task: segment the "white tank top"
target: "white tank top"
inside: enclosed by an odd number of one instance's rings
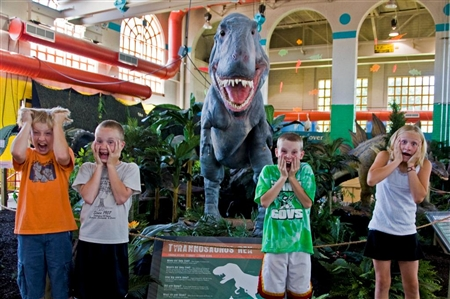
[[[408,174],[400,172],[398,166],[389,176],[376,185],[375,206],[371,220],[369,224],[369,229],[373,229],[394,235],[410,235],[417,232],[415,223],[417,206],[413,199],[409,186]],[[421,169],[418,165],[416,168],[416,173]]]

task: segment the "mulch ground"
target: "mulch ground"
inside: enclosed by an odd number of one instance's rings
[[[14,231],[15,211],[1,210],[0,213],[0,298],[5,299],[21,299],[16,280],[17,276],[17,239]]]

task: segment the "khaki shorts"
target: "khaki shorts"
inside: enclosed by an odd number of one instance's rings
[[[277,298],[284,299],[287,292],[287,298],[311,298],[312,292],[312,286],[310,281],[311,277],[311,258],[310,254],[299,252],[294,252],[292,253],[283,253],[279,254],[271,253],[265,253],[262,264],[261,271],[259,276],[258,293],[264,298]]]

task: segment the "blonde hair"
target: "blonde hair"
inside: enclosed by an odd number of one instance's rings
[[[303,150],[303,138],[299,135],[295,133],[289,132],[285,133],[282,133],[284,134],[280,135],[277,141],[277,147],[280,147],[282,142],[285,141],[298,142],[300,146],[300,149]]]
[[[404,125],[395,132],[391,137],[388,144],[387,149],[388,152],[390,157],[390,160],[394,160],[394,148],[395,142],[399,135],[400,135],[406,132],[414,132],[418,134],[419,134],[421,141],[420,153],[420,157],[417,162],[415,166],[419,165],[422,166],[424,161],[427,156],[427,143],[425,137],[423,133],[419,127],[414,125]]]
[[[27,111],[31,111],[32,125],[36,123],[43,123],[47,124],[49,128],[53,128],[54,123],[53,119],[53,115],[57,113],[65,113],[66,115],[63,125],[67,125],[73,122],[73,120],[69,118],[70,114],[69,110],[61,107],[57,107],[49,109],[45,108],[28,108],[24,107],[19,109],[18,114],[18,120],[17,122],[20,128],[23,124],[23,114]]]
[[[96,131],[100,128],[109,128],[117,130],[120,136],[120,138],[123,142],[125,137],[123,126],[118,122],[114,120],[104,120],[97,126]]]

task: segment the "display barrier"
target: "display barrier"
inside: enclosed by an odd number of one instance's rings
[[[431,222],[436,222],[432,224],[436,234],[435,239],[441,246],[446,253],[450,255],[450,211],[435,211],[433,212],[427,212],[426,215],[427,219]],[[443,220],[445,218],[449,219]]]
[[[258,276],[260,271],[263,255],[261,251],[261,238],[203,237],[163,237],[165,241],[155,240],[153,255],[152,259],[151,276],[159,280],[162,285],[154,283],[150,284],[147,299],[167,299],[180,298],[203,299],[246,299],[251,298],[255,299],[263,298],[256,294],[257,290]]]
[[[434,243],[438,242],[446,254],[450,254],[450,211],[435,211],[433,212],[426,212],[427,219],[431,222],[433,227],[435,231]],[[450,279],[449,277],[448,285],[448,289],[447,298],[450,299]]]

